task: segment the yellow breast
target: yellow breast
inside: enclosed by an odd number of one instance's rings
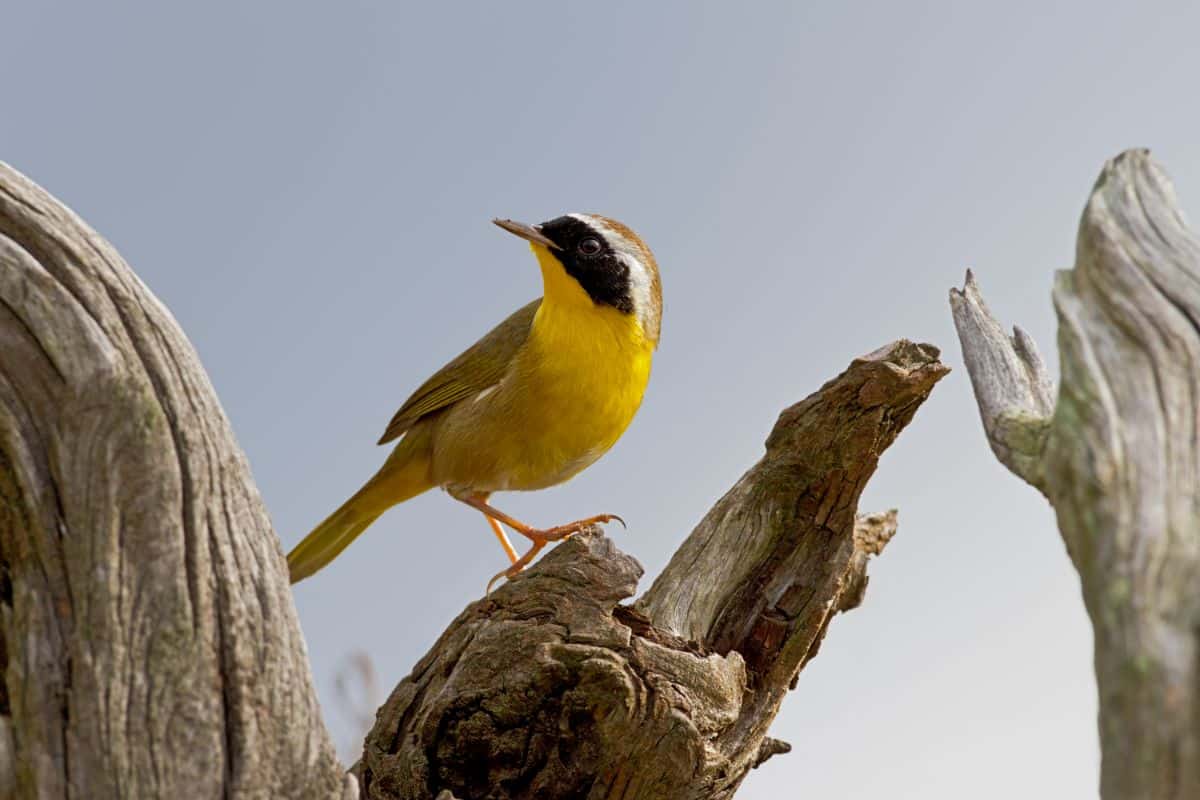
[[[543,274],[545,294],[514,375],[526,398],[515,410],[521,419],[522,443],[513,448],[514,458],[510,463],[510,489],[536,489],[565,481],[606,453],[624,432],[639,407],[648,382],[654,345],[645,337],[637,318],[609,306],[596,304],[543,247],[534,246]]]
[[[543,270],[545,293],[526,342],[505,379],[485,396],[463,402],[448,415],[435,448],[436,482],[452,490],[491,491],[540,489],[560,483],[581,471],[610,449],[628,426],[639,407],[649,379],[654,345],[645,335],[636,317],[608,306],[596,304],[542,247],[534,246]]]

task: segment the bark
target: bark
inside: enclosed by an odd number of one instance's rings
[[[212,387],[177,324],[104,240],[32,182],[0,166],[0,797],[356,797],[360,784],[339,766],[319,714],[280,546]],[[761,459],[708,514],[642,600],[629,606],[642,568],[596,530],[564,542],[518,579],[467,607],[380,709],[356,770],[367,798],[720,798],[731,797],[749,769],[790,748],[765,733],[802,666],[815,655],[832,616],[862,601],[868,561],[895,532],[895,513],[856,516],[857,500],[878,459],[946,371],[933,347],[900,341],[853,362],[844,373],[780,416]]]
[[[767,452],[709,512],[643,598],[632,607],[619,604],[634,594],[642,568],[598,532],[567,540],[520,577],[467,608],[385,703],[368,738],[359,768],[365,798],[427,800],[447,791],[459,798],[637,798],[641,800],[732,797],[748,770],[788,746],[765,735],[799,669],[815,655],[832,616],[859,603],[865,586],[867,557],[880,551],[895,531],[895,512],[856,517],[857,500],[883,452],[946,371],[934,347],[901,341],[863,358],[804,401],[784,411],[767,441]]]
[[[1095,663],[1100,702],[1101,794],[1105,800],[1180,800],[1200,795],[1200,482],[1200,244],[1184,223],[1170,181],[1145,150],[1125,152],[1104,166],[1080,222],[1074,268],[1058,273],[1052,295],[1058,317],[1061,378],[1056,395],[1031,339],[1019,331],[1010,340],[988,310],[970,272],[963,290],[951,290],[952,309],[988,439],[1001,462],[1044,494],[1054,506],[1061,535],[1080,577],[1083,597],[1095,631]]]
[[[246,464],[197,356],[170,315],[104,240],[49,195],[8,167],[0,165],[0,625],[3,678],[0,694],[8,788],[23,797],[352,797],[356,790],[338,764],[320,717],[281,550]]]

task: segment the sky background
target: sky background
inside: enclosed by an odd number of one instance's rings
[[[750,775],[738,798],[1094,798],[1098,767],[1090,631],[1075,578],[1045,500],[998,465],[985,443],[950,317],[946,293],[971,265],[994,312],[1030,330],[1055,368],[1051,272],[1071,265],[1077,216],[1105,159],[1130,146],[1150,146],[1176,181],[1186,210],[1200,203],[1200,107],[1194,102],[1200,5],[1007,3],[618,3],[261,4],[11,4],[4,9],[0,157],[46,187],[105,235],[173,312],[199,351],[250,461],[285,547],[289,548],[372,473],[387,453],[372,443],[414,386],[516,307],[541,293],[539,273],[526,247],[488,222],[495,215],[538,222],[571,210],[607,213],[632,225],[658,254],[666,296],[662,341],[644,408],[613,452],[566,486],[496,499],[501,508],[539,525],[615,510],[631,523],[616,541],[655,574],[708,507],[757,458],[776,415],[865,353],[901,336],[937,344],[953,369],[880,464],[862,499],[862,511],[900,507],[900,533],[874,567],[865,606],[838,619],[771,730],[795,748]],[[366,650],[388,690],[505,562],[480,515],[433,491],[390,512],[326,571],[297,587],[296,598],[326,716],[345,753],[354,753],[354,723],[335,706],[334,678],[352,652]]]

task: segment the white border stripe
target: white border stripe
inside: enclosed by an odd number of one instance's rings
[[[650,329],[652,311],[652,278],[646,265],[642,260],[640,247],[607,225],[601,218],[588,214],[572,213],[568,216],[587,225],[599,234],[629,268],[631,294],[635,311],[645,330]]]

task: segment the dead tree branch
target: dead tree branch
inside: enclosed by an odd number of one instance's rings
[[[1061,381],[1056,397],[1031,340],[1019,330],[1009,340],[984,304],[971,274],[962,290],[951,290],[951,306],[989,441],[1001,462],[1044,494],[1055,508],[1062,538],[1080,576],[1084,599],[1095,630],[1095,659],[1100,699],[1101,793],[1105,800],[1184,800],[1200,791],[1200,356],[1200,243],[1185,224],[1169,180],[1145,150],[1127,151],[1106,164],[1090,196],[1079,227],[1075,266],[1058,274],[1052,294],[1059,321]]]
[[[934,347],[901,341],[863,357],[813,395],[783,412],[767,441],[767,452],[711,510],[635,608],[617,605],[634,593],[642,568],[599,533],[574,538],[558,547],[528,572],[465,610],[386,702],[366,743],[361,769],[365,797],[429,800],[445,789],[463,798],[587,797],[680,800],[731,797],[750,768],[788,746],[766,738],[767,729],[802,666],[814,656],[832,616],[862,600],[867,557],[880,551],[895,530],[895,512],[856,519],[857,500],[883,452],[946,371]]]

